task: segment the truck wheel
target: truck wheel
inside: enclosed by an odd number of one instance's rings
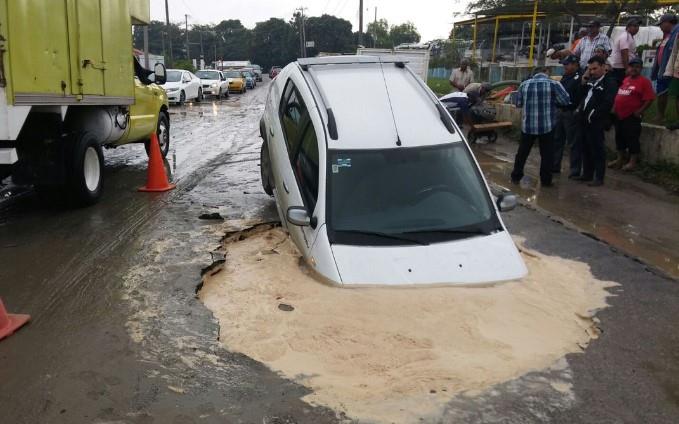
[[[200,103],[202,101],[203,97],[203,93],[201,88],[199,88],[198,95],[196,99],[196,103]]]
[[[170,124],[168,116],[165,112],[160,112],[159,115],[157,127],[157,134],[161,153],[165,158],[169,152],[170,140]],[[146,140],[144,144],[147,155],[149,154],[150,150],[150,140]]]
[[[264,140],[261,147],[260,154],[260,171],[262,187],[265,193],[272,197],[273,191],[274,184],[272,183],[273,179],[272,174],[271,164],[267,141]]]
[[[182,90],[180,94],[179,103],[180,106],[183,106],[186,100],[186,96],[184,91]]]
[[[84,132],[80,132],[74,134],[68,143],[69,155],[69,159],[66,170],[67,171],[66,188],[68,197],[78,206],[86,206],[94,204],[99,200],[103,186],[103,170],[104,166],[102,147],[92,133]]]

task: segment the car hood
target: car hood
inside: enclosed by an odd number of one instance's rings
[[[346,285],[382,285],[399,286],[437,284],[453,284],[466,285],[490,283],[518,279],[527,275],[527,269],[511,237],[506,230],[494,234],[421,246],[364,246],[332,245],[332,250],[342,283]]]
[[[218,83],[222,80],[216,79],[201,79],[201,83],[205,84]]]
[[[161,86],[166,90],[172,89],[181,88],[182,84],[181,82],[167,82]]]

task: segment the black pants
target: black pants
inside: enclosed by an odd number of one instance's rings
[[[560,110],[558,114],[557,126],[554,131],[554,159],[553,172],[560,172],[563,154],[566,147],[570,148],[570,175],[580,175],[581,169],[581,162],[582,158],[580,140],[580,126],[574,110]]]
[[[604,137],[604,126],[600,123],[588,123],[585,121],[583,127],[582,136],[583,158],[583,172],[582,177],[586,180],[595,180],[603,182],[605,174],[606,164],[606,151]]]
[[[552,180],[552,169],[554,158],[553,147],[553,140],[554,130],[547,133],[538,135],[522,133],[520,144],[515,159],[514,168],[511,175],[512,181],[519,181],[523,178],[525,163],[533,146],[535,139],[539,140],[540,162],[540,179],[543,184],[551,184]]]
[[[620,119],[616,120],[615,126],[616,134],[616,147],[618,151],[627,151],[631,154],[640,154],[641,119],[633,115],[621,120]]]

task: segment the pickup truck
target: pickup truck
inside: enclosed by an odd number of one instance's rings
[[[170,121],[166,92],[156,84],[164,84],[166,73],[164,65],[156,64],[153,71],[147,70],[133,57],[132,26],[150,24],[149,0],[120,0],[116,1],[76,0],[50,2],[49,8],[41,1],[0,0],[0,181],[10,175],[16,184],[31,184],[39,191],[57,191],[74,205],[89,205],[99,200],[103,187],[103,147],[116,147],[130,143],[148,143],[151,133],[158,133],[162,153],[168,154]]]

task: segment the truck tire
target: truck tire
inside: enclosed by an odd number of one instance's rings
[[[156,135],[157,133],[159,144],[160,150],[163,157],[166,157],[169,151],[170,141],[170,122],[167,113],[161,111],[159,115]],[[146,140],[144,144],[147,155],[149,154],[150,150],[150,140]]]
[[[103,187],[103,174],[104,164],[102,148],[100,144],[93,134],[86,132],[76,132],[70,138],[67,143],[66,186],[65,186],[67,197],[77,206],[87,206],[96,203],[99,199],[101,195]]]
[[[268,144],[265,138],[261,146],[260,155],[260,172],[262,187],[265,193],[272,197],[273,194],[273,188],[274,188],[270,157],[268,149]]]

